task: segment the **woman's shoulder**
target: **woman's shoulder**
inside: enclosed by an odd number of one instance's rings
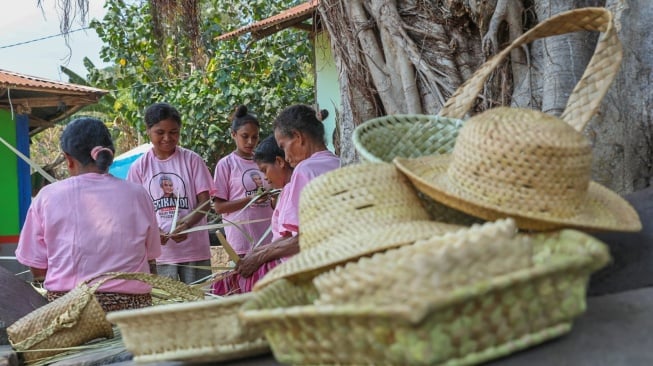
[[[323,172],[335,169],[340,166],[340,158],[328,150],[325,150],[312,155],[308,158],[301,162],[296,166],[295,171],[316,171]]]
[[[203,160],[201,156],[199,154],[192,150],[184,147],[178,146],[177,145],[177,149],[180,156],[193,158],[194,159],[201,159]]]

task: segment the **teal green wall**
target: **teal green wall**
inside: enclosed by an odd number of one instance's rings
[[[327,32],[321,32],[316,35],[314,46],[315,54],[315,62],[316,80],[315,84],[316,92],[316,102],[320,109],[326,109],[330,112],[328,118],[324,121],[327,138],[328,148],[332,151],[334,150],[332,138],[335,125],[336,110],[341,111],[341,104],[338,75],[334,59],[332,55]]]
[[[19,210],[19,195],[17,165],[17,155],[3,144],[0,142],[0,174],[2,174],[2,179],[0,179],[0,192],[2,192],[3,198],[2,208],[0,211],[0,236],[11,236],[19,234],[19,223],[20,219]],[[0,137],[15,147],[17,138],[15,122],[12,120],[10,112],[4,110],[0,110]]]

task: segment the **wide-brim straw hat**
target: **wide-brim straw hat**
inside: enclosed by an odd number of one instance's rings
[[[591,180],[592,147],[581,131],[596,112],[618,70],[622,56],[622,49],[612,22],[612,14],[604,8],[584,8],[567,12],[538,24],[480,67],[471,78],[461,86],[443,108],[443,115],[460,118],[469,111],[489,75],[513,49],[539,38],[582,30],[602,31],[595,52],[583,75],[571,94],[564,112],[560,119],[535,110],[501,107],[488,110],[466,121],[460,130],[452,154],[407,159],[398,157],[394,161],[401,171],[406,174],[421,192],[441,203],[486,220],[513,217],[521,229],[544,230],[569,227],[594,230],[636,231],[641,230],[641,223],[637,214],[630,204],[614,192]]]
[[[395,162],[398,168],[408,176],[417,189],[437,201],[472,215],[488,220],[510,217],[515,219],[519,227],[524,229],[545,230],[567,227],[595,230],[636,231],[642,229],[638,214],[627,201],[614,192],[590,180],[592,155],[590,144],[584,136],[560,119],[538,111],[500,107],[489,110],[471,118],[461,130],[453,154],[408,159],[396,158]]]
[[[300,252],[267,273],[254,287],[258,289],[280,278],[297,277],[307,278],[338,264],[385,249],[411,243],[417,240],[440,234],[456,226],[431,221],[414,188],[405,176],[399,172],[392,163],[360,163],[346,166],[326,173],[312,180],[303,190],[300,197],[299,213],[300,227],[299,242]]]

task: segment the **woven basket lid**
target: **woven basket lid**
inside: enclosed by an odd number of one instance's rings
[[[488,220],[510,217],[514,218],[519,228],[539,230],[546,230],[567,227],[595,230],[635,231],[641,230],[641,223],[637,214],[630,204],[614,192],[590,180],[592,154],[590,145],[584,135],[560,119],[538,111],[514,108],[498,107],[484,112],[469,119],[461,129],[452,154],[430,156],[412,159],[396,158],[394,162],[398,168],[408,176],[418,190],[437,201],[472,215]]]
[[[271,283],[282,278],[292,278],[296,280],[307,280],[342,263],[356,260],[361,257],[370,255],[390,249],[412,244],[420,240],[427,239],[460,229],[460,226],[432,221],[411,221],[402,223],[388,224],[378,224],[369,222],[359,228],[359,232],[343,234],[331,237],[314,247],[301,251],[282,264],[274,268],[256,283],[254,289],[258,290]]]
[[[391,162],[394,157],[418,157],[428,155],[448,153],[453,149],[455,139],[462,124],[462,120],[432,115],[412,114],[399,114],[380,117],[366,121],[354,129],[352,137],[354,146],[363,160],[373,162]]]

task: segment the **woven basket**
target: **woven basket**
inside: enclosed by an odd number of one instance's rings
[[[435,295],[446,296],[454,287],[463,285],[489,277],[511,272],[529,267],[531,263],[532,250],[529,236],[517,234],[514,220],[506,219],[449,232],[394,249],[377,253],[371,257],[362,258],[355,262],[351,262],[315,277],[313,282],[320,295],[315,304],[329,304],[350,303],[382,305],[395,303],[401,294],[410,294],[410,298],[403,301],[409,301]]]
[[[585,311],[585,289],[590,274],[607,263],[609,254],[606,246],[589,235],[573,230],[565,230],[549,234],[539,234],[533,238],[532,266],[502,275],[487,278],[454,288],[444,294],[421,291],[419,297],[414,297],[408,292],[396,294],[396,302],[386,305],[351,303],[336,305],[313,305],[319,295],[316,289],[283,280],[278,281],[261,290],[257,298],[244,304],[239,315],[246,324],[265,325],[265,333],[276,359],[281,363],[296,364],[426,364],[469,365],[504,356],[568,332],[571,328],[573,318]]]
[[[55,355],[67,351],[63,348],[78,346],[97,338],[113,338],[112,325],[106,320],[105,313],[94,294],[101,285],[110,279],[136,280],[144,282],[184,299],[195,300],[202,298],[203,294],[180,282],[165,277],[142,273],[132,273],[108,272],[83,282],[63,296],[31,312],[10,325],[7,329],[10,343],[15,350],[22,353],[23,359],[28,362]]]
[[[242,326],[236,313],[244,302],[253,298],[254,294],[248,293],[213,299],[185,303],[162,305],[147,308],[112,312],[107,315],[107,319],[119,326],[125,346],[134,356],[136,362],[148,362],[172,360],[179,360],[197,362],[216,362],[235,359],[270,352],[269,346],[261,331],[254,328]]]
[[[390,162],[396,157],[412,158],[428,155],[449,153],[453,148],[458,131],[462,124],[461,120],[437,116],[416,114],[414,115],[390,115],[376,118],[366,121],[355,128],[352,137],[354,146],[364,161],[375,162]]]

